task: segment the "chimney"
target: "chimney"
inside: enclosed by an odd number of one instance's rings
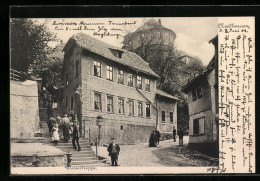
[[[158,19],[158,22],[161,26],[161,19]]]

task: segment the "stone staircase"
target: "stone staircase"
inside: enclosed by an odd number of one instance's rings
[[[81,151],[74,150],[72,144],[72,139],[69,140],[69,142],[64,142],[63,137],[64,136],[61,136],[60,141],[57,145],[51,142],[51,136],[49,133],[49,131],[47,123],[47,110],[44,108],[40,108],[40,122],[42,134],[42,137],[47,139],[50,140],[46,143],[57,148],[66,153],[70,152],[71,154],[72,152],[72,157],[71,165],[74,166],[87,166],[85,167],[92,166],[90,167],[97,166],[104,166],[106,165],[100,162],[100,161],[96,159],[96,156],[90,145],[85,139],[81,138],[80,137],[79,142],[81,147]],[[64,159],[64,166],[68,165],[67,164],[67,157],[65,154]]]

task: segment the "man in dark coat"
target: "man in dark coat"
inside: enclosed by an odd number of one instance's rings
[[[149,143],[149,147],[156,147],[157,145],[157,136],[155,132],[155,130],[153,130],[150,136]]]
[[[52,103],[50,102],[49,102],[47,107],[47,111],[48,119],[53,115]]]
[[[161,135],[159,131],[160,130],[157,130],[155,131],[157,140],[155,141],[157,141],[157,145],[159,145],[159,143]]]
[[[175,127],[173,130],[173,139],[175,143],[176,141],[176,132],[177,134]]]
[[[111,138],[112,141],[109,145],[107,149],[108,153],[109,151],[109,156],[111,156],[111,165],[114,166],[118,166],[118,157],[120,150],[120,148],[118,144],[116,144],[115,139],[116,138]]]
[[[81,151],[81,148],[79,142],[79,134],[80,136],[79,129],[79,125],[77,119],[73,120],[73,136],[72,141],[73,147],[76,151],[78,146],[78,151]],[[77,144],[77,148],[75,142],[75,140]]]
[[[179,145],[182,146],[183,146],[183,130],[180,129],[178,132],[179,140]]]

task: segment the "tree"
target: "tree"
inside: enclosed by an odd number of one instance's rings
[[[192,60],[188,63],[186,63],[181,59],[186,56],[183,52],[176,49],[174,45],[175,33],[168,30],[162,26],[160,22],[157,23],[155,20],[150,20],[134,32],[126,35],[124,41],[123,40],[124,45],[128,46],[129,50],[134,52],[144,59],[149,65],[154,72],[160,76],[159,80],[157,82],[157,87],[170,94],[178,97],[180,100],[178,103],[177,113],[178,117],[178,127],[184,129],[184,131],[188,131],[189,120],[189,116],[188,105],[186,96],[180,90],[189,80],[195,76],[203,71],[204,67],[201,61],[197,58],[189,57]]]
[[[11,28],[11,68],[24,72],[31,73],[28,71],[32,65],[37,65],[40,69],[40,66],[46,63],[46,55],[52,51],[52,47],[48,46],[49,42],[56,41],[56,37],[54,33],[50,32],[46,26],[30,19],[12,19],[10,24]]]

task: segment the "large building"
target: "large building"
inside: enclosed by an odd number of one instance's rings
[[[204,71],[204,72],[194,78],[185,85],[182,89],[184,93],[188,94],[189,120],[189,145],[192,147],[196,147],[212,153],[214,152],[214,150],[218,151],[218,104],[218,42],[218,38],[217,36],[208,42],[215,46],[215,55],[210,62]]]
[[[110,137],[116,137],[118,142],[122,144],[134,144],[140,142],[148,141],[151,131],[157,127],[163,133],[172,132],[173,127],[177,128],[177,101],[178,99],[156,88],[156,82],[159,77],[150,68],[148,64],[136,54],[120,48],[115,47],[91,37],[83,33],[79,33],[71,37],[63,49],[65,53],[63,66],[64,86],[64,96],[65,112],[73,111],[78,117],[80,123],[82,136],[89,140],[90,143],[94,142],[98,132],[98,128],[96,125],[97,116],[102,115],[105,124],[101,127],[101,139],[104,144],[110,142]]]
[[[158,46],[162,47],[163,46],[173,46],[176,35],[173,31],[163,26],[160,19],[157,22],[155,19],[151,19],[146,22],[134,32],[128,34],[124,36],[123,46],[136,53],[142,57],[147,61],[146,57],[153,54],[153,47]]]

